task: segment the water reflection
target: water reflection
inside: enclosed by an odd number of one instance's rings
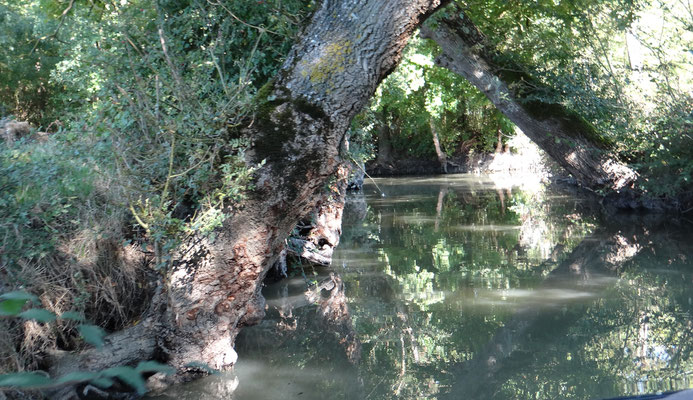
[[[476,176],[463,175],[451,177],[379,179],[385,198],[370,185],[364,194],[348,199],[343,235],[331,269],[312,275],[310,270],[265,289],[270,316],[261,325],[244,331],[237,344],[240,360],[236,370],[238,386],[233,399],[280,398],[335,398],[382,399],[399,398],[504,399],[595,399],[689,388],[693,371],[693,319],[693,246],[690,227],[671,222],[642,224],[642,219],[599,221],[592,204],[538,186],[522,191],[508,181],[500,182]],[[339,298],[348,308],[329,306],[346,318],[336,325],[325,322],[320,298],[306,299],[306,281],[325,282],[331,272],[345,284]],[[350,343],[360,348],[359,357],[349,353]]]

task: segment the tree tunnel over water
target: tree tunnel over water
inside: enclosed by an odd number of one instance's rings
[[[604,0],[512,2],[485,0],[411,0],[218,2],[129,0],[85,8],[73,0],[57,15],[58,0],[33,0],[22,5],[0,0],[0,20],[19,20],[12,35],[0,37],[14,58],[28,57],[0,77],[0,108],[38,125],[0,118],[0,210],[0,255],[2,326],[10,334],[0,353],[14,364],[0,368],[6,386],[46,389],[46,396],[70,397],[108,373],[128,383],[111,390],[146,392],[145,379],[162,387],[236,365],[236,342],[247,361],[236,368],[238,376],[215,376],[197,385],[174,388],[172,396],[228,395],[252,398],[252,393],[366,398],[465,397],[589,398],[681,388],[689,385],[690,255],[686,214],[693,211],[693,144],[690,4],[674,0]],[[425,156],[437,172],[458,172],[470,152],[508,154],[513,123],[610,209],[608,220],[588,201],[550,189],[520,188],[476,176],[383,180],[384,198],[367,185],[366,197],[352,197],[343,233],[341,216],[349,175],[370,160],[389,169],[392,156]],[[342,232],[344,236],[331,268],[319,269],[293,264],[287,281],[264,288],[268,272],[294,255],[328,264]],[[623,208],[678,212],[677,217],[628,218],[614,213]],[[69,323],[72,311],[94,323],[95,341]],[[402,58],[419,80],[394,85]],[[646,26],[652,10],[662,13],[655,42]],[[277,376],[271,385],[255,388],[270,372]],[[21,310],[40,298],[42,311]],[[37,379],[18,386],[15,377]],[[639,46],[647,58],[630,51]],[[426,51],[412,55],[412,45]]]
[[[262,324],[244,330],[236,343],[240,358],[234,374],[208,378],[172,393],[175,398],[210,398],[234,387],[233,399],[280,398],[388,398],[550,399],[559,398],[595,399],[687,388],[690,384],[693,313],[693,246],[688,238],[689,224],[634,223],[624,220],[604,224],[593,213],[594,204],[554,189],[516,187],[484,176],[458,175],[443,177],[377,179],[377,183],[387,196],[382,198],[373,185],[366,185],[365,194],[348,198],[342,240],[329,269],[314,271],[306,266],[288,279],[263,289],[269,305],[268,317]],[[324,300],[345,295],[350,321],[335,326],[318,317]],[[304,294],[307,284],[328,282],[330,273],[344,281],[343,289],[322,289],[321,296],[310,299]],[[361,355],[355,358],[346,344],[357,339]]]

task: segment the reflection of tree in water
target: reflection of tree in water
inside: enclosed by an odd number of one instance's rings
[[[368,197],[368,205],[358,198],[351,202],[363,217],[346,221],[342,243],[331,269],[341,275],[322,281],[325,291],[313,291],[313,300],[306,300],[304,284],[279,283],[289,290],[282,296],[268,294],[270,320],[246,332],[244,348],[257,344],[255,354],[291,368],[319,369],[321,373],[316,393],[330,393],[331,398],[387,399],[391,398],[538,399],[570,398],[589,399],[686,387],[691,369],[691,307],[692,289],[691,249],[684,227],[643,225],[641,221],[617,220],[608,225],[596,223],[587,205],[550,192],[538,195],[502,189],[502,200],[497,191],[449,186],[393,188],[382,185],[388,197]],[[349,352],[350,343],[361,343],[361,360],[354,364],[357,352]],[[337,311],[332,324],[319,311],[328,308]],[[330,289],[342,287],[329,279],[343,279],[347,291]],[[332,306],[320,299],[334,299],[339,304]],[[348,314],[340,311],[347,300]]]
[[[523,215],[509,208],[517,203],[507,189],[502,190],[502,197],[495,191],[472,191],[452,186],[442,186],[436,196],[419,196],[415,188],[409,187],[401,194],[394,188],[387,188],[388,198],[371,202],[366,224],[351,224],[344,234],[360,238],[358,246],[371,244],[379,254],[382,275],[378,279],[355,277],[349,295],[360,299],[375,297],[374,302],[352,304],[364,345],[364,363],[370,363],[367,369],[379,372],[380,382],[370,383],[381,387],[370,389],[377,393],[388,387],[398,396],[409,397],[425,396],[438,391],[441,365],[470,356],[475,345],[481,345],[502,323],[501,313],[492,318],[476,313],[463,314],[451,313],[461,299],[446,298],[447,292],[465,291],[471,281],[482,281],[486,287],[507,287],[520,279],[532,278],[536,273],[528,266],[538,267],[541,260],[528,259],[526,250],[519,245],[519,225]],[[468,338],[464,348],[459,348],[459,336]],[[388,298],[379,297],[378,293],[389,293]],[[353,262],[356,269],[364,260]],[[558,226],[559,222],[555,216],[551,222]],[[524,263],[524,268],[517,268],[518,263]],[[544,264],[542,268],[550,269],[551,265]],[[535,207],[536,217],[542,217]]]
[[[586,260],[591,269],[602,266],[602,274],[594,273],[580,285],[606,283],[604,291],[599,298],[583,305],[560,310],[556,315],[547,314],[538,319],[525,317],[526,328],[516,330],[511,353],[491,369],[485,369],[485,379],[476,378],[477,385],[472,384],[475,375],[488,354],[481,352],[470,367],[475,373],[461,372],[450,397],[464,393],[470,398],[597,398],[628,394],[649,393],[685,388],[689,385],[687,375],[693,366],[688,360],[691,348],[690,331],[690,263],[680,262],[667,265],[666,271],[656,270],[657,265],[668,259],[653,255],[685,242],[667,240],[659,234],[642,232],[631,235],[612,235],[609,240],[586,240],[570,255],[569,260],[580,250],[596,254],[605,261]],[[634,245],[641,249],[637,255],[628,252]],[[680,250],[679,255],[692,254],[690,248]],[[614,260],[622,259],[608,268],[609,255]],[[613,281],[606,280],[605,276],[613,277]]]
[[[662,259],[662,249],[686,242],[645,230],[627,235],[606,227],[578,244],[581,237],[594,226],[593,219],[585,218],[580,205],[540,201],[521,193],[471,193],[444,188],[435,196],[403,202],[372,204],[362,237],[375,237],[384,276],[379,279],[346,276],[350,296],[360,299],[351,306],[364,344],[361,370],[379,371],[378,379],[366,381],[366,390],[383,399],[394,394],[404,399],[449,394],[451,398],[592,398],[682,388],[681,363],[689,355],[690,286],[671,279],[672,270],[691,266],[685,255],[691,248],[669,248],[670,255]],[[492,304],[491,294],[500,294],[496,300],[513,302],[513,295],[536,296],[513,307]],[[546,222],[533,240],[523,240],[536,221]],[[489,301],[485,312],[470,304],[484,298]],[[649,269],[664,260],[666,272]],[[547,235],[550,246],[535,239]],[[377,304],[379,291],[389,294]],[[514,223],[521,229],[502,229]],[[490,224],[500,229],[483,229]],[[564,251],[561,263],[555,262]]]
[[[457,364],[454,368],[456,379],[449,394],[450,398],[457,398],[461,395],[473,398],[493,398],[498,386],[503,386],[505,379],[499,381],[499,372],[513,363],[518,356],[522,359],[536,357],[537,348],[527,351],[537,344],[549,347],[564,337],[567,330],[588,310],[585,304],[569,307],[564,304],[549,302],[543,305],[531,304],[518,310],[504,322],[504,326],[496,331],[489,341],[475,353],[471,360]],[[576,287],[581,287],[590,292],[599,291],[611,282],[607,277],[612,276],[620,264],[636,254],[639,247],[629,242],[620,235],[605,236],[597,235],[580,243],[560,265],[549,273],[544,280],[535,290],[550,293],[574,293]]]
[[[361,343],[354,329],[345,293],[345,288],[340,276],[332,273],[310,285],[298,283],[294,280],[286,280],[273,285],[269,293],[265,293],[270,300],[266,319],[259,326],[247,328],[239,337],[237,345],[241,353],[254,360],[263,359],[269,368],[276,367],[278,372],[282,372],[282,368],[298,369],[320,366],[320,378],[313,394],[302,398],[314,398],[314,394],[331,393],[331,398],[340,399],[361,399],[361,380],[358,375],[357,366],[361,357]]]

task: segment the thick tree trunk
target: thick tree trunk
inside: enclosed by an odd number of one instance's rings
[[[507,70],[495,63],[493,51],[489,47],[486,39],[469,18],[459,16],[441,20],[436,28],[422,27],[421,36],[435,40],[442,49],[442,54],[436,58],[436,63],[464,77],[487,96],[495,106],[521,129],[531,139],[585,186],[595,190],[600,189],[620,190],[632,187],[637,178],[637,173],[614,157],[607,142],[601,138],[591,125],[559,104],[549,104],[536,101],[524,101],[531,89],[525,84],[528,77]]]
[[[246,157],[249,165],[265,164],[255,172],[254,190],[217,233],[215,240],[201,239],[191,242],[174,264],[167,277],[166,290],[168,307],[165,321],[166,333],[158,343],[172,366],[182,368],[191,361],[203,362],[213,368],[225,369],[236,361],[233,342],[240,327],[258,322],[264,316],[264,300],[260,293],[262,279],[283,248],[285,239],[301,217],[313,210],[320,197],[321,190],[340,165],[339,150],[351,120],[373,94],[378,83],[396,66],[407,40],[419,24],[441,4],[442,0],[406,0],[388,1],[372,0],[356,2],[326,0],[316,12],[302,39],[296,44],[275,81],[258,94],[258,111],[253,122],[243,133],[253,141]]]
[[[322,194],[315,211],[301,221],[298,226],[298,234],[289,237],[287,250],[293,254],[311,263],[326,266],[331,264],[333,252],[339,243],[342,230],[342,217],[345,204],[350,171],[346,164],[342,164],[337,170],[334,183]]]
[[[192,237],[183,244],[165,276],[163,290],[155,299],[154,310],[139,325],[109,337],[103,349],[70,356],[58,354],[53,357],[54,370],[63,373],[76,369],[94,370],[155,357],[178,369],[180,379],[200,368],[188,366],[191,362],[202,363],[214,369],[225,369],[235,364],[234,340],[241,326],[257,323],[264,315],[264,300],[260,292],[263,278],[283,250],[285,240],[300,218],[314,210],[326,185],[341,164],[339,153],[351,120],[373,94],[378,84],[394,69],[409,38],[422,21],[448,0],[365,0],[360,2],[325,0],[314,15],[302,38],[295,45],[276,79],[261,90],[257,97],[257,113],[242,134],[252,140],[246,155],[248,166],[260,166],[254,174],[253,189],[212,237]],[[147,340],[131,340],[131,347],[121,346],[125,339],[145,336]]]

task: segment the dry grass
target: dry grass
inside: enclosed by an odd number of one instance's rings
[[[125,239],[134,239],[129,215],[122,203],[124,189],[105,174],[101,174],[95,183],[96,188],[87,199],[81,199],[73,206],[78,208],[78,229],[72,224],[58,227],[58,243],[53,253],[39,259],[16,260],[15,268],[5,282],[0,282],[0,290],[12,290],[22,288],[38,296],[42,307],[59,315],[67,311],[81,312],[89,322],[101,326],[107,331],[116,331],[137,321],[148,306],[156,281],[156,275],[149,265],[150,257],[136,244],[131,244]],[[48,324],[14,319],[0,319],[0,373],[45,368],[45,355],[52,349],[77,350],[85,345],[76,331],[74,322],[57,320]]]
[[[23,122],[11,120],[2,120],[0,123],[0,139],[4,140],[6,143],[11,144],[16,140],[22,137],[29,135],[31,130],[30,126],[28,122]]]
[[[39,295],[42,307],[59,315],[67,311],[78,311],[83,313],[88,320],[101,326],[108,331],[116,331],[137,320],[146,309],[152,292],[153,275],[148,266],[147,256],[143,254],[132,245],[123,248],[114,238],[89,237],[87,232],[80,232],[79,236],[64,244],[56,255],[36,264],[26,264],[21,274],[26,282],[31,282],[30,291]],[[0,344],[0,357],[12,360],[10,369],[34,369],[43,367],[43,356],[47,351],[55,349],[71,350],[80,349],[84,345],[75,330],[73,321],[58,321],[46,324],[33,321],[14,322],[9,334]],[[72,252],[79,248],[78,255]]]

